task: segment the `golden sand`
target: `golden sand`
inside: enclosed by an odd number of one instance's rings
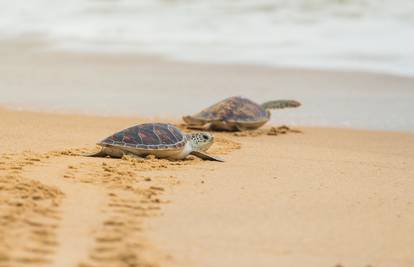
[[[414,226],[414,135],[409,134],[331,129],[303,128],[295,129],[271,127],[241,134],[219,133],[210,153],[225,157],[226,163],[210,162],[191,157],[183,161],[126,158],[118,159],[82,157],[81,153],[95,149],[95,142],[117,130],[149,120],[144,118],[99,117],[13,111],[0,109],[0,222],[0,266],[250,266],[414,266]]]

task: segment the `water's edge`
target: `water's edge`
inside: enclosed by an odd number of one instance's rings
[[[241,95],[260,103],[268,100],[284,98],[299,100],[304,105],[297,109],[278,110],[273,112],[271,123],[280,124],[402,131],[414,132],[414,121],[412,117],[414,113],[414,79],[390,75],[356,72],[311,70],[279,68],[253,65],[189,63],[133,54],[116,54],[60,52],[51,50],[47,43],[34,39],[19,39],[0,43],[1,70],[0,77],[0,105],[20,109],[96,115],[165,118],[179,118],[183,115],[194,113],[228,96]]]

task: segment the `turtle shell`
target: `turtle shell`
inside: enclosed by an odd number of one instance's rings
[[[174,125],[161,123],[148,123],[138,125],[125,129],[110,136],[103,140],[98,144],[102,145],[125,146],[141,149],[158,150],[175,150],[183,148],[186,142],[186,136],[176,127]]]
[[[267,121],[270,116],[269,112],[260,105],[248,99],[240,97],[230,97],[219,102],[203,110],[197,114],[193,116],[194,118],[206,121],[222,121],[243,123],[244,122],[249,123],[253,123]]]

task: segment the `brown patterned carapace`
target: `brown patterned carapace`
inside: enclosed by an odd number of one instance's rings
[[[123,146],[146,149],[173,149],[182,148],[186,142],[186,136],[176,127],[174,125],[161,123],[148,123],[144,124],[138,125],[125,129],[110,136],[99,143],[101,144]]]

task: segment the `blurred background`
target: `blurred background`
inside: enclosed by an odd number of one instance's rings
[[[1,1],[0,18],[0,30],[2,35],[11,37],[26,34],[36,34],[53,42],[57,48],[83,51],[132,52],[161,55],[183,60],[205,62],[248,63],[281,66],[292,66],[376,71],[406,75],[414,75],[414,1],[410,0],[208,0],[73,0],[69,1],[41,0],[27,1],[23,0]]]
[[[82,82],[70,90],[68,84],[58,97],[53,97],[53,92],[64,86],[45,84],[39,86],[37,98],[27,93],[27,87],[10,82],[0,88],[3,104],[19,106],[33,105],[109,114],[132,114],[162,116],[176,116],[197,111],[226,96],[242,94],[262,101],[280,98],[297,98],[305,103],[301,111],[274,112],[277,121],[298,124],[414,131],[414,101],[412,77],[414,73],[414,1],[410,0],[165,0],[74,0],[68,1],[46,0],[0,0],[0,39],[11,40],[18,38],[41,40],[48,43],[47,50],[60,52],[106,54],[119,57],[138,55],[198,64],[222,64],[258,66],[289,70],[311,70],[326,71],[326,76],[318,72],[314,75],[303,73],[266,72],[256,68],[248,69],[217,67],[219,74],[214,69],[195,71],[190,66],[187,73],[197,72],[201,78],[193,82],[183,71],[172,80],[164,79],[170,72],[166,69],[138,69],[148,77],[119,86],[119,91],[103,86],[98,90]],[[351,73],[368,73],[362,77]],[[295,80],[304,77],[302,84]],[[152,90],[142,88],[143,86],[156,88]],[[137,90],[126,90],[134,85]],[[157,103],[157,110],[151,109]],[[125,76],[117,79],[128,80]],[[209,81],[214,88],[209,89]]]

